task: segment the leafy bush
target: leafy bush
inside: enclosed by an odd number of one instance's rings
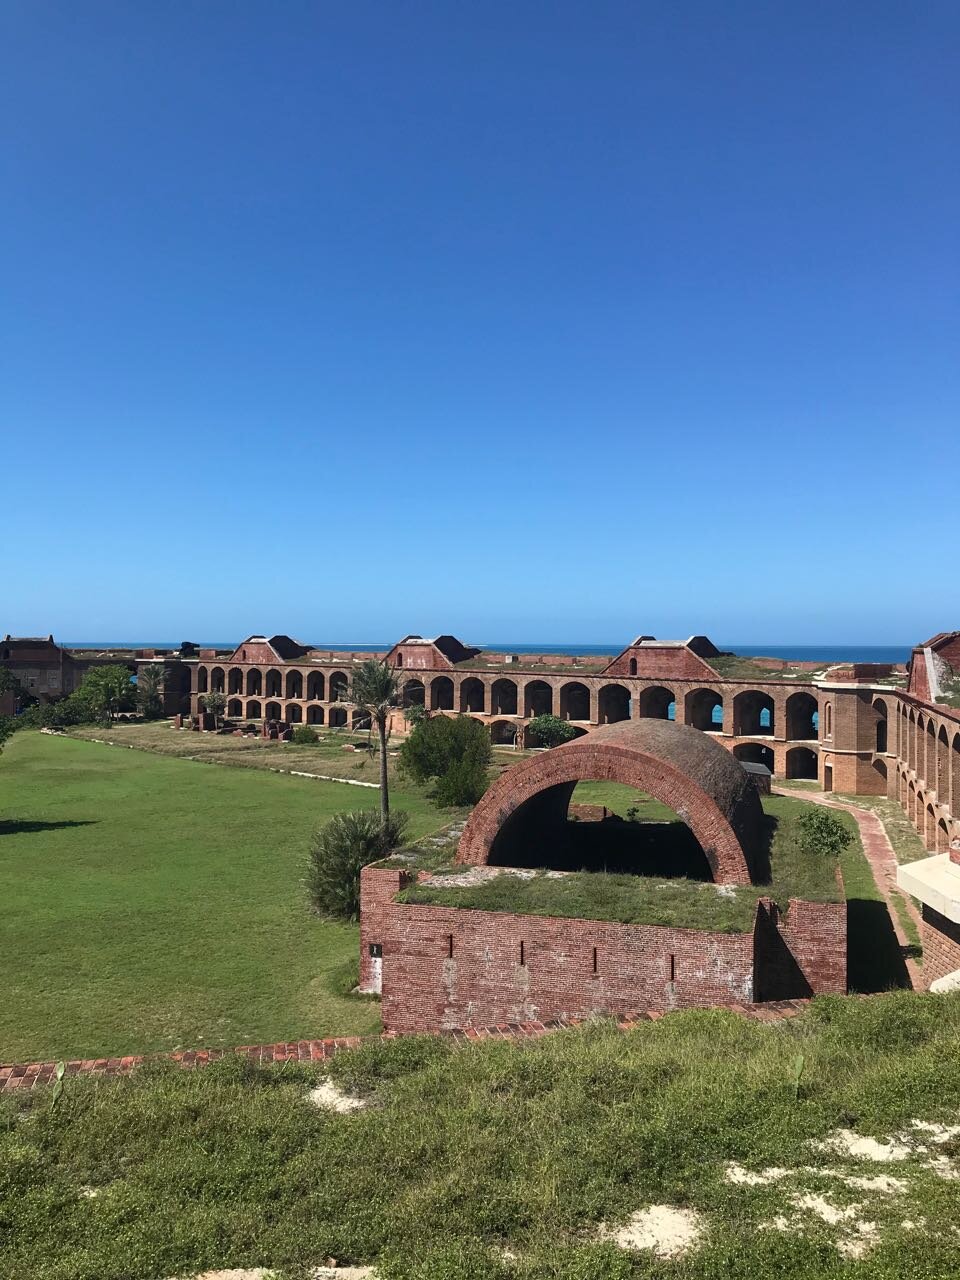
[[[293,730],[292,737],[292,742],[299,745],[305,745],[314,744],[319,741],[319,736],[313,727],[305,725],[300,725]]]
[[[318,831],[310,851],[306,880],[308,896],[312,909],[321,916],[357,919],[359,915],[360,873],[363,866],[379,860],[402,843],[406,826],[406,815],[392,814],[384,824],[378,812],[366,810],[337,814]]]
[[[8,738],[14,733],[18,726],[14,718],[7,716],[0,716],[0,752],[2,752],[3,745]]]
[[[463,805],[476,803],[485,791],[488,782],[487,771],[492,755],[489,735],[483,724],[467,716],[450,717],[438,716],[425,719],[418,723],[400,748],[400,767],[415,782],[424,783],[435,778],[434,798],[442,805]]]
[[[573,725],[557,716],[550,714],[542,714],[531,719],[528,725],[528,735],[532,737],[537,744],[550,748],[563,744],[577,736],[577,730]]]
[[[837,857],[852,842],[852,833],[842,820],[832,813],[822,808],[812,806],[797,820],[797,844],[806,854]]]

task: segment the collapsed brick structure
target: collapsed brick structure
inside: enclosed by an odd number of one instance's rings
[[[739,933],[518,914],[398,902],[396,895],[416,877],[401,868],[375,865],[363,869],[361,885],[361,987],[382,992],[384,1026],[396,1031],[418,1031],[626,1012],[636,1006],[664,1009],[762,999],[784,999],[846,989],[846,905],[792,901],[784,915],[770,898],[758,896],[753,930]],[[474,810],[461,839],[456,860],[464,866],[488,864],[510,847],[535,839],[547,844],[559,834],[575,784],[584,779],[607,779],[648,791],[679,814],[697,837],[718,885],[748,885],[758,858],[762,812],[756,791],[734,759],[709,737],[687,727],[656,721],[615,725],[527,761],[504,773]]]

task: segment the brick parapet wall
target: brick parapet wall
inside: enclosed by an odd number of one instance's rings
[[[921,904],[922,918],[923,974],[924,985],[928,986],[934,981],[960,969],[960,926],[926,904]]]
[[[368,992],[378,988],[374,980],[375,968],[370,950],[371,945],[380,945],[388,928],[388,917],[395,905],[394,900],[397,894],[409,885],[416,877],[400,869],[391,869],[372,864],[361,869],[360,886],[361,916],[360,921],[360,967],[359,990]]]
[[[478,911],[436,906],[396,904],[383,915],[383,1019],[386,1029],[405,1032],[622,1013],[639,1006],[664,1010],[753,1000],[753,934],[726,934],[611,922]]]

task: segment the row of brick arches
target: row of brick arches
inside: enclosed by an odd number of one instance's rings
[[[960,800],[960,729],[944,720],[901,703],[897,717],[897,742],[900,765],[897,782],[899,801],[927,848],[933,852],[947,852],[951,839],[952,815],[956,815]]]
[[[458,691],[451,677],[439,676],[428,682],[412,678],[402,687],[403,706],[422,705],[431,710],[529,718],[549,713],[574,722],[609,724],[628,720],[654,718],[681,722],[706,732],[724,732],[724,698],[718,691],[704,687],[684,694],[679,717],[677,713],[677,695],[664,685],[644,688],[635,700],[628,689],[619,683],[606,684],[597,691],[595,713],[590,688],[578,681],[565,683],[557,690],[544,680],[530,680],[521,687],[509,678],[498,678],[489,685],[475,676],[461,680]],[[761,691],[748,690],[733,697],[733,733],[737,736],[774,736],[777,727],[774,699]],[[818,739],[818,705],[814,695],[797,691],[786,701],[787,739],[801,741]]]

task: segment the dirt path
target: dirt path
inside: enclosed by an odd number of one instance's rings
[[[923,989],[922,971],[910,953],[911,943],[904,931],[894,898],[904,905],[920,931],[921,919],[912,899],[897,887],[898,862],[894,850],[881,820],[874,812],[851,803],[835,799],[820,793],[793,790],[775,786],[771,789],[778,795],[793,798],[800,798],[827,808],[839,809],[851,814],[858,824],[862,845],[876,885],[883,897],[898,941],[901,947],[911,984],[914,989]]]

